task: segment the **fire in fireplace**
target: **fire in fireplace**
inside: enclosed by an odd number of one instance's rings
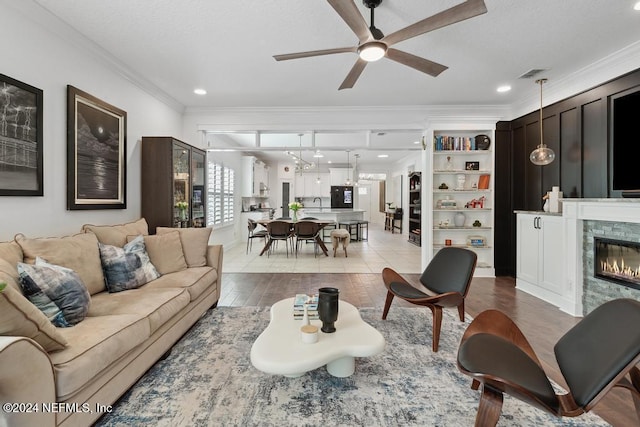
[[[606,280],[637,289],[640,289],[640,243],[594,237],[595,258],[594,261],[595,277]]]

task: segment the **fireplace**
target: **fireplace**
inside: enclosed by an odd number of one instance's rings
[[[640,289],[640,243],[594,237],[594,248],[595,252],[594,267],[594,276],[598,278],[636,289]]]

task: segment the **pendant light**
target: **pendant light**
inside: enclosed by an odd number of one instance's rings
[[[319,165],[320,159],[318,156],[317,161],[317,174],[316,183],[319,184],[321,183],[320,172],[320,167]]]
[[[543,166],[552,163],[555,158],[555,154],[552,149],[548,148],[544,143],[543,124],[543,114],[542,91],[542,85],[547,82],[547,79],[540,79],[535,82],[540,85],[540,116],[539,120],[540,126],[540,143],[535,150],[532,151],[529,158],[533,164]]]
[[[350,156],[350,150],[346,150],[348,158],[347,167],[347,178],[345,182],[346,187],[347,186],[351,186],[351,179],[349,178]]]
[[[357,186],[358,186],[359,178],[358,165],[357,167],[358,161],[358,159],[360,155],[356,153],[355,155],[354,153],[355,163],[353,171],[353,175],[354,185]]]

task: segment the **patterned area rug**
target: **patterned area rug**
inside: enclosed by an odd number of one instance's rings
[[[431,352],[431,313],[428,309],[392,307],[386,321],[381,320],[381,309],[361,309],[362,318],[379,330],[388,342],[385,351],[376,357],[357,359],[356,373],[348,378],[332,378],[323,367],[294,379],[265,374],[255,369],[249,359],[251,345],[269,322],[269,309],[262,307],[220,307],[211,311],[175,345],[169,357],[157,363],[115,406],[114,411],[99,420],[98,426],[326,426],[473,426],[480,394],[470,389],[470,379],[459,372],[455,364],[457,347],[466,325],[456,320],[457,311],[445,310],[439,353]],[[577,418],[559,420],[506,395],[499,426],[604,426],[609,425],[590,413]]]

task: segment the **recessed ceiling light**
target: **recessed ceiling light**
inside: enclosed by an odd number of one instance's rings
[[[390,157],[386,154],[380,154],[376,157],[381,158],[385,158]]]
[[[638,2],[634,5],[634,10],[639,11],[640,11],[640,1]]]
[[[511,90],[511,86],[509,85],[502,85],[504,86],[500,86],[497,88],[497,92],[502,93],[507,92]]]
[[[193,92],[198,95],[206,95],[207,93],[208,92],[204,89],[198,88],[196,90],[195,88]]]

